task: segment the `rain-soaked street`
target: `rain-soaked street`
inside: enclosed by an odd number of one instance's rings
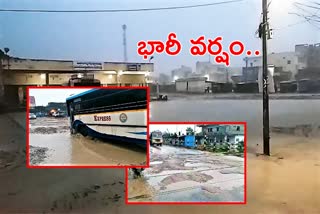
[[[239,202],[244,202],[244,158],[233,156],[227,156],[219,154],[173,146],[164,145],[161,147],[151,147],[150,165],[151,167],[145,170],[142,178],[134,179],[130,174],[128,197],[129,201],[180,202],[224,202],[228,201]]]
[[[69,126],[68,118],[59,118],[41,117],[30,121],[30,133],[29,137],[30,147],[30,164],[33,165],[111,165],[115,166],[122,165],[139,165],[143,166],[146,165],[146,152],[139,148],[134,147],[116,145],[115,143],[103,142],[99,140],[88,137],[84,137],[79,134],[75,135],[71,135],[69,131]]]

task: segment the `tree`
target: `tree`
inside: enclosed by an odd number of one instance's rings
[[[187,136],[189,134],[190,135],[194,135],[194,130],[190,127],[189,126],[186,130]]]
[[[244,142],[242,141],[238,143],[238,149],[237,147],[238,152],[243,153],[244,151]]]

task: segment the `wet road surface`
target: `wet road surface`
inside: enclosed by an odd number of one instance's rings
[[[146,152],[139,148],[135,147],[121,146],[91,138],[82,136],[81,134],[71,135],[69,131],[68,118],[46,118],[44,117],[30,120],[30,133],[29,137],[30,147],[30,164],[33,165],[110,165],[114,166],[133,165],[138,165],[142,166],[146,165]]]
[[[25,129],[20,128],[0,116],[1,150],[15,156],[14,163],[1,156],[0,161],[12,164],[0,169],[0,204],[1,212],[20,213],[28,211],[32,213],[100,213],[163,214],[193,214],[197,213],[206,214],[234,214],[320,214],[320,143],[319,131],[307,136],[298,132],[288,133],[286,129],[298,125],[318,124],[320,120],[320,100],[280,100],[275,102],[271,100],[270,105],[271,126],[277,126],[277,132],[271,133],[271,157],[259,156],[254,155],[256,150],[250,150],[248,157],[248,192],[246,205],[222,205],[216,206],[210,205],[192,206],[186,205],[172,206],[158,205],[142,206],[126,205],[124,199],[124,184],[114,182],[124,182],[123,169],[27,169],[25,165]],[[261,128],[262,112],[262,100],[209,100],[190,97],[185,99],[170,100],[166,103],[154,102],[151,109],[152,115],[151,121],[235,121],[239,120],[248,122],[248,144],[257,148],[258,153],[262,148]],[[110,184],[83,198],[73,198],[73,193],[82,193],[96,184],[101,185]],[[11,114],[13,118],[25,127],[25,114]],[[279,132],[279,126],[284,129],[283,133]],[[113,198],[119,198],[118,201],[114,202]],[[50,210],[57,205],[58,209]],[[72,209],[68,206],[70,201]]]
[[[137,179],[131,178],[129,182],[129,201],[178,202],[224,202],[228,201],[237,202],[244,202],[244,158],[232,156],[225,156],[220,154],[164,145],[161,147],[151,148],[150,167],[143,172],[144,177]]]

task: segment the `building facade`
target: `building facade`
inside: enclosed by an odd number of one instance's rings
[[[207,80],[210,81],[218,83],[225,83],[229,82],[230,74],[229,76],[228,69],[223,65],[217,64],[213,64],[210,62],[199,62],[199,60],[196,64],[196,70],[195,75],[201,76],[205,76],[209,79]]]
[[[200,93],[204,93],[207,87],[211,88],[211,83],[207,81],[207,78],[205,77],[191,77],[189,78],[184,78],[178,79],[175,81],[176,91],[179,92],[189,92]]]
[[[231,143],[238,143],[242,140],[244,140],[244,125],[200,125],[201,128],[202,126],[202,134],[206,136],[208,143],[222,143],[226,142]]]
[[[179,68],[175,69],[171,71],[171,75],[172,81],[174,81],[181,78],[185,78],[190,77],[190,76],[192,72],[192,68],[190,67],[188,67],[183,65]]]
[[[11,57],[1,59],[2,67],[2,74],[0,78],[3,84],[4,98],[9,99],[14,103],[18,101],[17,93],[23,91],[25,98],[26,90],[26,86],[60,86],[67,85],[72,76],[76,76],[81,79],[86,77],[91,76],[100,81],[101,85],[106,86],[144,86],[153,81],[149,78],[154,69],[153,63],[135,63],[113,62],[84,62],[65,60],[28,59],[24,59]]]

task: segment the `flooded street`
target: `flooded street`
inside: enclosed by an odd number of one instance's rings
[[[256,146],[262,138],[262,100],[236,100],[214,99],[208,99],[208,100],[199,98],[195,95],[191,95],[186,98],[173,98],[167,102],[152,102],[150,105],[151,121],[246,121],[248,129],[248,146]],[[295,127],[301,125],[308,125],[317,128],[320,126],[320,102],[319,98],[314,100],[270,100],[270,127]]]
[[[130,175],[129,182],[128,198],[130,202],[135,201],[170,202],[219,202],[223,201],[244,202],[244,158],[232,156],[227,156],[219,154],[173,146],[164,145],[161,147],[151,147],[150,167],[143,172],[143,177],[139,179],[134,179]]]
[[[320,214],[320,135],[317,126],[320,119],[320,100],[270,100],[271,124],[274,128],[271,134],[271,157],[260,156],[255,154],[262,151],[261,124],[262,101],[256,100],[205,100],[192,97],[187,100],[171,100],[166,103],[153,102],[151,108],[152,116],[151,121],[183,121],[213,121],[222,120],[227,121],[242,120],[248,122],[248,137],[247,190],[247,205],[207,205],[195,206],[181,205],[177,206],[155,205],[126,205],[124,191],[124,169],[26,169],[25,156],[25,113],[11,115],[14,119],[20,123],[20,128],[5,116],[0,117],[1,133],[1,150],[7,152],[5,156],[1,155],[2,166],[0,176],[1,185],[0,192],[0,206],[2,212],[17,213],[25,212],[34,213],[129,213],[145,214],[147,213],[188,214],[200,213],[205,214],[224,214],[228,213],[245,214]],[[149,190],[139,189],[139,191],[146,192]],[[161,161],[154,161],[153,166]],[[308,124],[313,126],[299,126]],[[204,102],[207,106],[201,106]],[[37,134],[32,132],[31,136]]]
[[[114,166],[123,165],[146,165],[146,152],[136,147],[126,147],[113,144],[88,137],[85,137],[79,134],[75,135],[71,135],[69,131],[68,118],[48,118],[44,117],[42,118],[38,118],[34,120],[30,120],[30,134],[29,138],[30,146],[30,164],[33,165],[116,165]]]

